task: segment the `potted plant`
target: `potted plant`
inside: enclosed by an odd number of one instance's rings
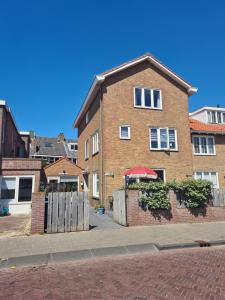
[[[100,204],[98,207],[98,213],[102,215],[105,213],[105,208],[103,204]]]

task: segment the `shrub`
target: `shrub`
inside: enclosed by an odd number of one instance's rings
[[[182,193],[184,196],[184,204],[186,208],[191,209],[206,206],[211,196],[212,183],[210,181],[204,180],[187,179],[179,182],[175,181],[167,183],[157,182],[152,181],[148,183],[135,183],[129,186],[128,185],[128,189],[136,189],[142,192],[140,199],[141,205],[146,207],[152,210],[163,209],[169,210],[171,207],[170,201],[167,196],[169,189],[173,190],[177,193]]]
[[[169,200],[167,196],[168,191],[168,187],[166,184],[159,182],[150,182],[148,183],[135,183],[129,186],[129,189],[137,189],[142,192],[142,194],[140,198],[140,203],[141,205],[146,207],[151,210],[163,209],[168,210],[172,207]]]

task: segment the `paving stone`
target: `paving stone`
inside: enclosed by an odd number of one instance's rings
[[[94,257],[106,256],[123,255],[128,253],[127,249],[125,248],[127,247],[110,247],[106,248],[92,249],[91,250],[92,252]]]

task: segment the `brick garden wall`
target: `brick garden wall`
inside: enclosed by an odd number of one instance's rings
[[[189,210],[185,208],[177,208],[177,203],[176,196],[173,191],[170,191],[169,195],[171,202],[171,212],[166,211],[156,212],[154,213],[148,210],[144,210],[139,206],[138,199],[138,191],[134,190],[129,190],[127,199],[127,221],[129,226],[140,225],[166,224],[187,223],[209,222],[212,221],[225,221],[225,207],[213,207],[209,206],[206,208]]]
[[[32,196],[32,205],[31,224],[31,232],[32,234],[39,233],[44,233],[44,226],[45,208],[45,193],[43,192],[39,192],[37,193],[33,193]]]

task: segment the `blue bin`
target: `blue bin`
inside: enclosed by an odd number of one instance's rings
[[[105,208],[98,208],[98,212],[101,216],[102,215],[105,213]]]

